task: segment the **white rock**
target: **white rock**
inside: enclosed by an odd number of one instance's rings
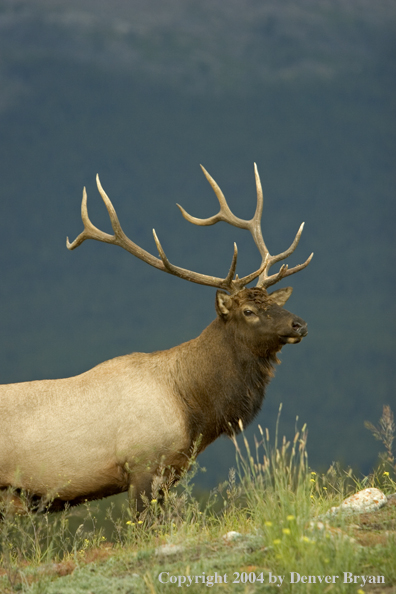
[[[347,498],[337,507],[332,507],[326,516],[340,513],[365,513],[379,510],[387,502],[387,498],[378,488],[367,488]]]
[[[227,543],[231,542],[243,536],[242,535],[242,534],[238,532],[234,531],[231,531],[222,536],[226,543]]]

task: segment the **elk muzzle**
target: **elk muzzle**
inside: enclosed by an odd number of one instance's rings
[[[290,330],[286,333],[281,335],[281,337],[285,343],[292,344],[299,343],[308,333],[307,327],[307,323],[303,319],[296,316],[293,316],[290,321]]]

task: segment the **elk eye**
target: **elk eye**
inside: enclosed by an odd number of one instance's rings
[[[247,317],[254,315],[254,312],[251,310],[247,309],[243,311],[244,315]]]

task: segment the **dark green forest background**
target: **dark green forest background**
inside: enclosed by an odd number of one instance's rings
[[[135,242],[157,255],[151,231],[154,226],[171,263],[209,274],[226,276],[235,240],[240,252],[238,272],[241,276],[257,268],[260,260],[249,234],[223,225],[195,229],[181,217],[176,201],[198,218],[217,213],[218,203],[199,167],[201,162],[221,186],[235,214],[249,219],[255,210],[254,161],[259,166],[265,197],[263,228],[267,245],[273,254],[288,248],[302,220],[307,224],[291,265],[304,261],[313,250],[316,255],[308,268],[290,279],[295,291],[286,307],[309,322],[309,335],[300,345],[284,347],[281,365],[249,434],[257,433],[257,422],[273,434],[279,403],[283,403],[280,432],[293,437],[296,417],[308,425],[310,466],[324,470],[334,459],[367,473],[376,462],[378,446],[364,426],[364,420],[378,421],[384,404],[390,404],[396,413],[394,344],[395,330],[395,53],[396,5],[393,0],[299,0],[196,1],[0,0],[0,383],[75,375],[111,357],[137,350],[148,351],[167,348],[194,337],[214,318],[214,290],[182,281],[159,272],[113,246],[88,241],[71,254],[64,244],[83,230],[79,212],[83,185],[87,186],[90,216],[97,226],[110,232],[108,218],[94,182],[96,172],[115,206],[124,230]],[[204,487],[215,485],[234,463],[233,445],[222,438],[200,457],[208,472],[195,479]]]

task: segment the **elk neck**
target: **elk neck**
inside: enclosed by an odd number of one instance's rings
[[[274,375],[274,365],[279,362],[276,356],[276,350],[269,351],[265,357],[256,356],[231,329],[217,317],[197,338],[173,348],[168,351],[173,369],[174,387],[182,403],[188,422],[189,432],[192,442],[200,439],[199,451],[203,450],[223,433],[229,435],[239,432],[239,419],[246,427],[260,410],[264,398],[266,386]]]

